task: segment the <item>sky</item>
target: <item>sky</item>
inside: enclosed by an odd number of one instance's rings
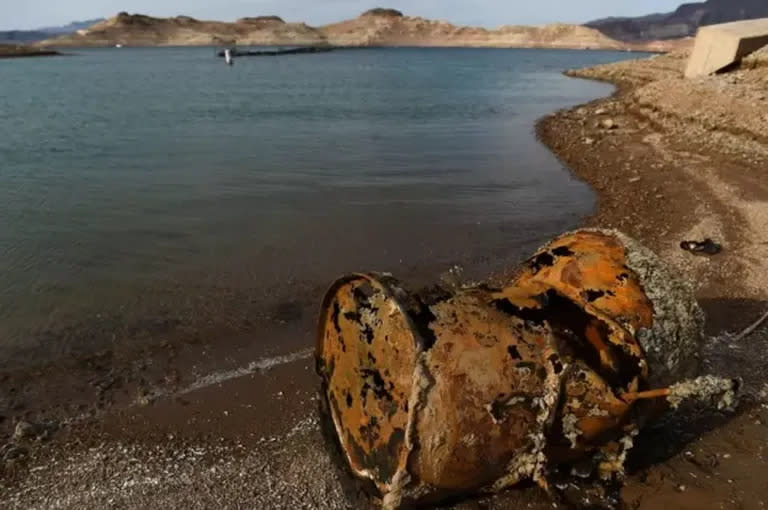
[[[553,22],[582,23],[593,19],[610,16],[632,16],[673,10],[682,2],[678,0],[477,0],[473,1],[449,0],[0,0],[0,30],[23,29],[63,25],[71,21],[112,16],[121,11],[146,14],[161,17],[187,15],[202,19],[223,20],[227,21],[246,16],[278,15],[289,21],[303,21],[315,26],[355,17],[367,9],[378,6],[396,8],[408,15],[447,20],[457,24],[483,26],[491,28],[507,24],[540,24]]]

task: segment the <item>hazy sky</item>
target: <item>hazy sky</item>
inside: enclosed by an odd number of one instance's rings
[[[111,16],[121,11],[159,16],[172,16],[183,14],[205,19],[233,20],[237,17],[276,14],[290,21],[305,21],[311,24],[322,24],[354,17],[363,11],[378,5],[400,9],[409,15],[449,20],[456,23],[494,27],[504,24],[539,24],[557,21],[578,23],[605,16],[647,14],[653,12],[672,10],[682,2],[678,0],[480,0],[470,1],[448,0],[57,0],[0,0],[0,29],[26,29],[44,26],[67,24],[69,21]]]

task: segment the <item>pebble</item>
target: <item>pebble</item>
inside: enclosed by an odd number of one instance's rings
[[[9,443],[0,448],[0,459],[6,462],[15,460],[27,454],[27,450],[21,447],[15,445],[11,443]]]
[[[50,434],[56,430],[57,424],[53,422],[42,424],[33,423],[22,420],[16,424],[12,438],[13,442],[19,442],[35,440],[44,440],[49,438]]]
[[[12,437],[14,441],[21,441],[34,438],[39,431],[39,427],[36,425],[29,422],[23,421],[19,421],[16,425],[14,432]]]

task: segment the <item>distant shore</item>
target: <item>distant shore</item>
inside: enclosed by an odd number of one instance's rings
[[[23,45],[4,45],[0,44],[0,58],[13,58],[36,57],[56,56],[61,55],[58,51],[45,48],[39,48]]]
[[[580,25],[556,23],[544,26],[507,25],[494,29],[454,25],[448,22],[408,16],[399,11],[391,9],[372,9],[355,18],[321,26],[313,26],[298,22],[286,22],[275,15],[240,19],[234,22],[200,20],[187,16],[160,18],[124,12],[74,33],[52,38],[40,43],[56,47],[77,47],[154,46],[272,46],[279,45],[302,46],[369,47],[459,47],[498,48],[598,49],[646,51],[668,51],[690,42],[685,40],[646,41],[631,43],[611,39],[595,29]]]

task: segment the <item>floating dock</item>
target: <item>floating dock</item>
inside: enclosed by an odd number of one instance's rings
[[[304,54],[325,53],[333,51],[336,48],[330,47],[319,46],[317,47],[300,47],[285,49],[259,50],[248,50],[246,51],[233,49],[231,52],[232,57],[260,57],[271,56],[294,55]],[[219,57],[225,57],[225,50],[221,50],[218,54]]]

